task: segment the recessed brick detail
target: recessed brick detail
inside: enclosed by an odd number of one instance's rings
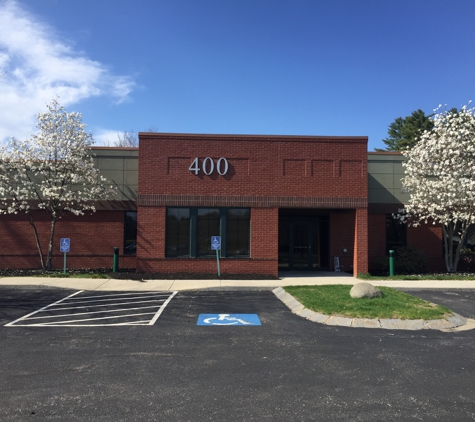
[[[201,206],[234,207],[247,207],[266,208],[271,207],[294,208],[346,208],[367,207],[367,198],[333,198],[311,197],[297,197],[241,196],[229,196],[207,195],[200,196],[192,195],[148,195],[138,194],[138,205],[144,207],[169,206]]]

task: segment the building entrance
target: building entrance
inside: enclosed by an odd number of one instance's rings
[[[286,215],[284,211],[279,216],[279,270],[328,270],[328,246],[329,242],[328,229],[328,217],[320,216],[298,215]]]

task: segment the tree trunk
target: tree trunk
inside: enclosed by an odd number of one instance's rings
[[[30,212],[29,214],[28,212],[29,222],[32,227],[34,231],[35,239],[39,253],[42,270],[45,272],[46,268],[44,260],[44,255],[43,255],[39,237],[35,223],[35,222]]]
[[[46,271],[51,271],[52,267],[52,259],[54,240],[55,227],[56,221],[56,217],[52,216],[51,219],[51,227],[50,238],[49,242],[47,259],[46,264]]]
[[[464,222],[452,222],[443,226],[444,245],[446,268],[449,273],[455,273],[457,270],[460,257],[460,253],[464,243],[467,233],[469,225],[468,220]],[[454,234],[459,240],[454,247]]]

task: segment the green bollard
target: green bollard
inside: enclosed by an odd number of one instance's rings
[[[394,276],[394,250],[389,250],[389,274],[390,276]]]
[[[119,268],[119,247],[114,247],[113,264],[113,272],[118,272]]]

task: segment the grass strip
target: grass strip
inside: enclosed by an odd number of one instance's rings
[[[475,280],[475,274],[470,274],[458,273],[456,274],[432,274],[410,275],[405,275],[383,276],[374,276],[367,274],[358,274],[358,279],[378,281],[385,280],[457,280],[461,281],[466,280]]]
[[[313,311],[328,315],[358,318],[409,319],[407,320],[420,319],[427,320],[440,319],[453,314],[451,310],[445,307],[433,304],[421,299],[388,287],[379,287],[383,294],[381,298],[350,298],[351,285],[323,285],[321,286],[288,286],[283,289],[293,296],[307,308]]]

